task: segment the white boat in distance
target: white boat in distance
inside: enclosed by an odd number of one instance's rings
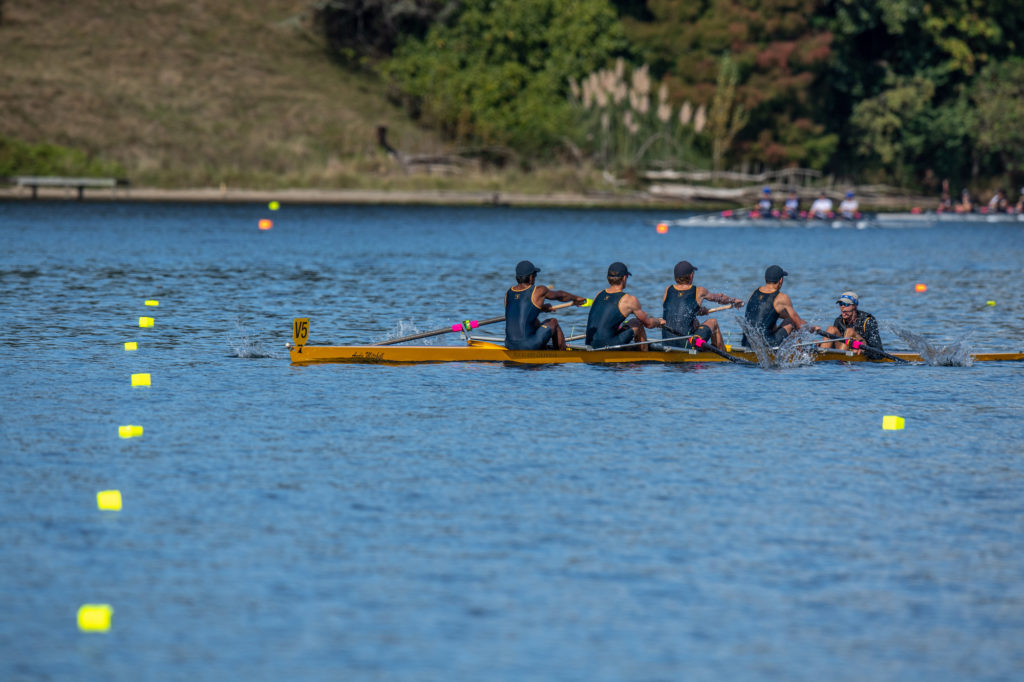
[[[676,219],[658,221],[657,226],[728,227],[791,227],[847,229],[886,228],[919,228],[930,227],[940,223],[1014,224],[1024,222],[1024,214],[992,213],[943,213],[929,212],[913,213],[909,212],[865,214],[855,219],[843,219],[839,218],[821,219],[802,218],[798,219],[755,217],[743,211],[737,212],[728,210],[709,214],[702,214]]]

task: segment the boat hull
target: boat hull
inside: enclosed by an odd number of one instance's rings
[[[665,364],[730,362],[725,358],[709,352],[620,350],[616,351],[553,350],[525,351],[509,350],[496,344],[483,343],[463,346],[293,346],[290,350],[291,363],[296,364],[335,363],[383,364],[391,365],[457,362],[494,362],[524,364],[551,364],[574,363],[601,364],[632,363],[661,363]],[[866,356],[839,351],[817,353],[814,361],[853,362],[894,362],[889,359],[870,359]],[[1005,361],[1024,360],[1024,353],[980,353],[973,356],[975,361]],[[891,353],[896,357],[909,362],[921,362],[921,356],[913,353]],[[757,363],[756,354],[748,351],[733,351],[732,355]]]

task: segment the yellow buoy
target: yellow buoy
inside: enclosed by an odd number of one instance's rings
[[[160,306],[159,305],[159,301],[155,300],[147,300],[144,302],[145,306],[154,307]]]
[[[125,439],[135,437],[141,437],[143,434],[143,427],[140,425],[122,425],[118,427],[118,432],[120,437]]]
[[[996,301],[992,300],[988,300],[986,303],[987,306],[991,307],[996,305]]]
[[[273,200],[269,202],[268,206],[269,210],[273,211],[277,211],[280,207],[279,201]]]
[[[145,328],[154,326],[154,318],[150,317],[139,317],[139,327]]]
[[[904,430],[905,421],[902,417],[891,415],[883,416],[883,430]]]
[[[79,607],[77,615],[78,626],[81,631],[86,632],[105,632],[110,629],[112,617],[114,610],[109,604],[84,604]]]
[[[137,342],[124,342],[124,351],[134,351],[138,349]]]
[[[116,490],[106,490],[97,492],[97,505],[100,510],[120,511],[122,508],[122,499],[120,491]]]
[[[136,374],[131,374],[131,386],[135,387],[138,386],[151,386],[151,375],[148,373],[140,373]]]

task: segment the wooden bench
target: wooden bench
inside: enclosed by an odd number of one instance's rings
[[[130,185],[129,181],[125,179],[85,177],[34,176],[33,176],[15,176],[8,179],[17,187],[30,187],[32,191],[32,199],[38,199],[38,187],[78,188],[78,200],[84,199],[84,188],[111,188]]]

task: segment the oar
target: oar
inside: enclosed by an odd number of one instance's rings
[[[453,324],[449,327],[439,329],[387,340],[369,345],[376,346],[393,345],[398,343],[430,337],[448,333],[466,331],[481,326],[505,321],[505,316],[501,316],[484,320],[466,320],[460,323]],[[567,302],[551,307],[551,311],[565,308],[575,304],[572,302]],[[593,299],[588,299],[579,307],[587,307],[593,304]]]
[[[691,338],[696,335],[691,335],[687,336],[679,336],[660,339],[650,339],[643,341],[637,341],[624,344],[620,344],[589,349],[591,352],[613,350],[631,347],[648,344],[661,343],[669,341],[683,340]]]
[[[887,353],[881,349],[868,345],[858,340],[834,335],[830,334],[823,330],[820,330],[815,333],[832,340],[847,342],[855,349],[864,349],[880,355],[895,362],[903,363],[907,363],[905,359]]]
[[[758,366],[757,364],[740,357],[734,356],[716,347],[698,336],[695,337],[694,344],[698,349],[712,352],[734,363],[754,366]],[[664,328],[673,334],[679,335],[681,333],[665,325]]]

